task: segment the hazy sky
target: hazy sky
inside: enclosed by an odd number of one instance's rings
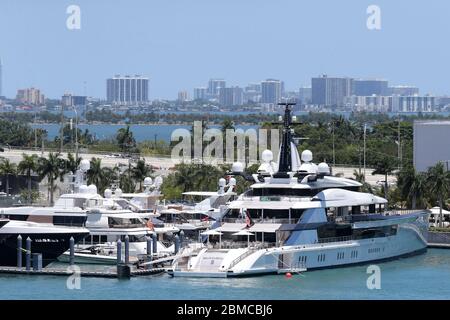
[[[184,89],[192,95],[192,88],[205,85],[210,77],[224,77],[229,85],[243,85],[270,77],[285,80],[286,90],[295,90],[302,85],[310,85],[310,77],[322,74],[362,77],[381,77],[390,80],[390,84],[408,84],[420,86],[422,93],[449,94],[450,54],[450,0],[411,1],[403,0],[348,0],[344,1],[328,0],[301,1],[295,0],[131,0],[124,1],[89,0],[0,0],[0,56],[3,62],[3,93],[8,96],[14,96],[18,88],[32,86],[40,87],[48,97],[59,97],[66,91],[83,94],[85,81],[88,95],[105,98],[105,79],[115,74],[143,74],[150,77],[150,98],[175,98],[178,91]],[[381,31],[371,31],[366,28],[367,6],[375,4],[381,8]],[[81,30],[68,30],[66,9],[71,3],[81,7]]]

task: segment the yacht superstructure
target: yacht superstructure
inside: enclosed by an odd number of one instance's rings
[[[207,245],[195,250],[189,248],[181,251],[175,260],[169,273],[174,276],[213,277],[245,276],[250,275],[299,271],[364,263],[396,258],[425,252],[427,247],[426,234],[428,227],[428,214],[427,210],[407,211],[389,211],[386,199],[371,194],[359,192],[361,184],[354,180],[332,176],[330,167],[326,163],[314,164],[312,152],[304,150],[300,157],[293,139],[291,104],[285,104],[282,142],[277,163],[273,162],[272,152],[265,150],[262,155],[264,162],[251,178],[254,182],[250,189],[229,204],[227,211],[219,226],[208,233],[214,238],[209,240]],[[241,164],[235,162],[230,175],[245,175]]]

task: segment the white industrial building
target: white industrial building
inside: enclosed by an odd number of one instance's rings
[[[413,159],[416,170],[420,172],[426,171],[430,167],[439,162],[444,162],[444,163],[448,169],[450,165],[450,121],[415,121],[414,126]]]

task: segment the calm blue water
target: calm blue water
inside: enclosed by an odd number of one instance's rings
[[[139,142],[146,140],[154,140],[156,135],[157,140],[161,140],[170,141],[172,132],[176,129],[185,129],[189,130],[193,127],[189,125],[129,125],[132,131],[136,140]],[[120,128],[125,127],[125,125],[103,124],[79,124],[79,129],[83,131],[87,129],[99,139],[114,138]],[[39,128],[47,130],[48,134],[48,139],[52,140],[59,135],[60,125],[58,124],[32,124],[32,128]],[[235,126],[244,130],[251,128],[258,128],[258,126]],[[209,126],[212,128],[220,128],[220,126]]]
[[[112,279],[82,278],[80,290],[70,290],[66,288],[66,278],[46,276],[0,276],[0,299],[171,299],[269,299],[273,300],[278,299],[450,299],[450,250],[429,249],[428,253],[415,257],[378,264],[381,269],[381,290],[369,290],[366,286],[366,266],[332,269],[307,272],[303,275],[295,275],[289,279],[281,275],[234,279],[195,279],[171,278],[166,275],[133,278],[129,281]]]

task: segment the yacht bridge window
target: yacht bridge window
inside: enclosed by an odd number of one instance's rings
[[[144,224],[142,220],[138,218],[124,218],[112,217],[108,217],[108,224],[110,228],[123,228],[138,227],[142,227]]]

